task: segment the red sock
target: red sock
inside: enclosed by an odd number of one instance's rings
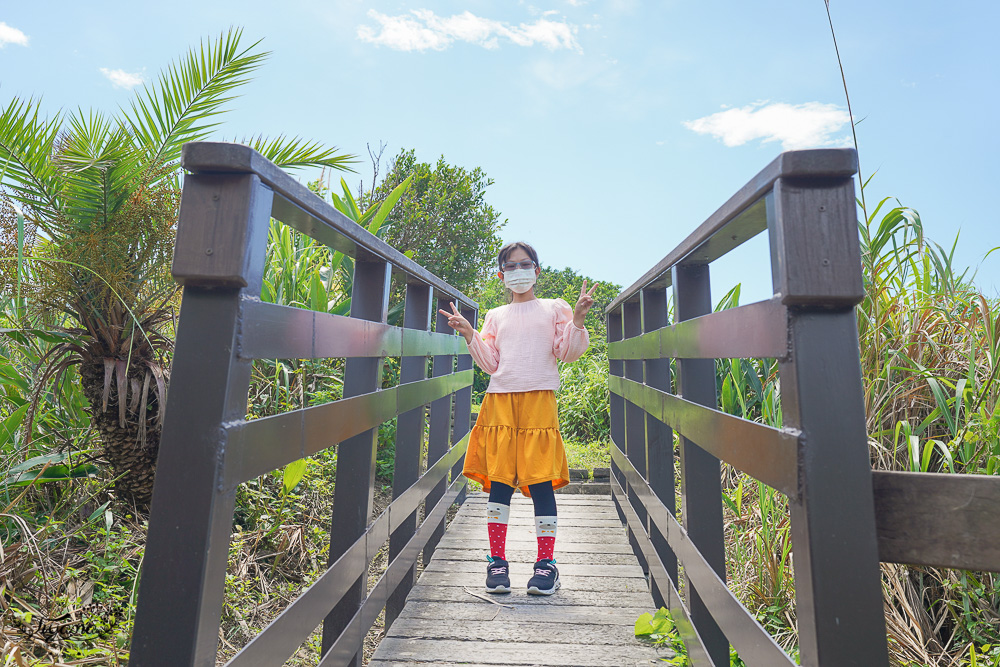
[[[487,504],[487,523],[490,546],[491,557],[506,560],[505,553],[505,547],[510,506],[491,502]]]
[[[557,519],[555,516],[547,516],[543,517],[536,517],[536,533],[538,548],[537,560],[548,559],[552,559],[554,555],[554,546],[556,537]]]
[[[554,555],[554,551],[555,537],[537,537],[538,547],[538,555],[537,560],[548,559],[552,559]]]
[[[492,557],[506,560],[505,555],[505,545],[507,529],[507,524],[503,523],[488,523],[488,530],[490,542],[490,552]]]

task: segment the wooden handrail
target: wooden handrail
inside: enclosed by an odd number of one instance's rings
[[[388,625],[412,585],[419,552],[432,552],[444,525],[445,510],[466,488],[460,472],[470,426],[472,363],[465,341],[439,319],[432,332],[431,307],[456,303],[469,321],[476,322],[478,304],[352,221],[248,146],[193,142],[184,146],[182,164],[190,173],[185,178],[173,265],[174,276],[184,289],[132,640],[131,662],[144,667],[191,667],[215,664],[236,490],[240,483],[334,446],[338,447],[328,570],[273,623],[230,662],[234,665],[280,665],[323,620],[323,664],[358,664],[363,635],[384,606]],[[260,300],[268,233],[273,218],[355,259],[350,317],[265,303]],[[255,420],[245,419],[253,359],[345,358],[343,399]],[[393,502],[371,525],[376,436],[380,423],[398,417]],[[387,324],[392,274],[402,274],[407,285],[403,328]],[[367,595],[365,576],[371,559],[386,540],[390,541],[390,565],[372,596]],[[401,384],[382,390],[380,368],[385,357],[401,357]],[[419,472],[427,405],[430,410],[426,473]],[[421,502],[428,514],[419,526],[415,515]],[[427,358],[434,358],[434,377],[426,378]]]

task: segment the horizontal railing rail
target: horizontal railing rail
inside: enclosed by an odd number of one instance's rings
[[[796,613],[801,665],[885,665],[888,658],[878,562],[882,561],[999,571],[1000,531],[992,528],[1000,501],[1000,479],[966,475],[872,472],[869,459],[854,307],[863,297],[853,179],[857,159],[850,149],[785,152],[763,170],[687,238],[608,306],[613,494],[638,558],[647,567],[656,599],[671,608],[694,665],[728,665],[730,643],[748,665],[794,664],[726,586],[719,461],[729,464],[788,496],[795,567]],[[717,409],[715,359],[775,358],[780,377],[780,428],[746,420]],[[712,313],[709,264],[756,235],[767,231],[774,298]],[[679,441],[682,524],[675,518],[675,434]],[[680,566],[685,575],[685,600],[678,596]],[[668,316],[668,288],[673,293],[674,322]]]
[[[418,558],[428,559],[443,532],[446,509],[464,493],[465,483],[460,473],[470,428],[472,363],[466,344],[434,311],[453,303],[474,323],[478,304],[348,218],[250,148],[233,144],[195,143],[185,145],[181,164],[191,173],[185,179],[172,273],[184,289],[132,641],[131,663],[146,666],[216,665],[235,494],[239,485],[295,461],[337,446],[337,472],[331,522],[330,565],[303,593],[226,664],[242,667],[282,664],[323,624],[322,665],[359,665],[364,636],[384,608],[387,627],[398,614],[413,583]],[[260,297],[268,231],[273,218],[355,259],[350,317],[261,302]],[[258,359],[315,359],[345,358],[342,399],[248,421],[247,402],[251,364]],[[372,522],[376,435],[380,424],[397,418],[392,503]],[[402,327],[388,324],[389,283],[395,274],[406,283]],[[367,586],[368,565],[388,540],[390,564],[370,591]],[[400,357],[400,384],[382,389],[381,366],[386,357]],[[420,471],[425,431],[427,466]],[[418,527],[417,516],[422,504],[425,516]]]

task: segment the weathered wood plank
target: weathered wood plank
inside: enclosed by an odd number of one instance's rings
[[[644,590],[640,592],[605,591],[582,590],[563,586],[557,595],[549,596],[528,595],[524,590],[516,589],[509,595],[489,596],[499,603],[516,605],[585,606],[598,605],[610,607],[628,607],[641,608],[649,603],[648,593]],[[418,585],[411,590],[407,600],[430,602],[474,602],[479,599],[465,591],[465,587],[452,586]],[[479,595],[484,595],[481,586],[467,588]]]
[[[615,544],[627,540],[626,534],[623,528],[593,530],[592,528],[559,526],[557,537],[557,550],[559,543],[567,543],[580,541],[591,543],[608,543]],[[470,523],[452,526],[449,535],[476,543],[486,538],[486,524],[484,520],[481,524]],[[528,541],[535,536],[535,527],[515,524],[508,524],[508,541]]]
[[[558,516],[558,525],[559,529],[572,527],[596,529],[606,528],[611,529],[622,529],[622,524],[616,517],[603,519],[596,518],[568,517]],[[456,516],[452,523],[458,527],[466,525],[470,525],[485,528],[485,521],[483,517]],[[525,522],[520,522],[524,525],[529,525]],[[534,527],[533,520],[530,525]]]
[[[382,642],[386,654],[394,656],[394,660],[410,660],[417,662],[430,663],[443,658],[459,664],[470,661],[491,665],[538,665],[596,667],[635,664],[639,661],[652,661],[671,654],[667,651],[645,646],[599,646],[591,644],[551,644],[516,642],[443,641],[439,640],[401,639],[387,636]]]
[[[643,577],[606,577],[559,575],[562,587],[557,595],[570,588],[577,590],[602,591],[645,592],[648,588],[646,581]],[[425,573],[426,579],[422,575],[420,582],[427,585],[468,587],[472,590],[482,591],[486,574],[486,563],[484,562],[481,571],[460,573],[442,572]],[[518,590],[524,588],[529,577],[527,570],[522,570],[520,575],[516,569],[512,574],[512,586]]]
[[[516,492],[512,498],[512,506],[521,505],[530,507],[532,503],[531,499],[520,495]],[[485,504],[488,500],[489,494],[481,492],[477,492],[469,499],[474,503],[481,503]],[[566,504],[572,504],[589,505],[587,498],[572,497],[566,500]],[[600,503],[608,502],[612,502],[610,494],[607,496],[596,495],[591,497],[595,503],[598,503],[597,507],[600,507]],[[563,505],[563,498],[557,498],[557,504]]]
[[[515,496],[510,514],[507,548],[513,592],[485,600],[469,593],[483,594],[488,551],[485,516],[486,494],[474,494],[463,504],[409,596],[403,610],[386,635],[370,664],[374,666],[401,665],[622,665],[651,664],[670,653],[638,642],[632,634],[636,617],[654,609],[647,582],[627,542],[627,536],[610,498],[596,496],[557,500],[560,518],[556,552],[562,587],[553,596],[530,596],[525,590],[537,552],[531,499]]]
[[[556,550],[559,554],[572,553],[604,553],[631,554],[631,548],[626,541],[601,543],[593,542],[579,542],[568,540],[564,538],[556,541]],[[455,538],[449,531],[439,544],[439,548],[450,549],[480,548],[480,543],[485,550],[486,538],[485,531],[473,541],[463,537]],[[526,536],[513,536],[508,532],[507,551],[525,551],[537,548],[537,542],[533,535],[529,540]],[[556,557],[561,560],[561,555]]]
[[[470,597],[474,602],[435,602],[413,601],[408,602],[401,617],[412,618],[437,619],[458,623],[499,619],[507,619],[554,624],[575,623],[602,626],[634,626],[635,619],[643,613],[651,611],[650,607],[621,607],[609,608],[588,606],[562,605],[555,609],[550,605],[517,604],[518,597],[512,594],[508,596],[498,596],[498,602],[509,604],[503,600],[512,600],[512,608],[502,607]]]
[[[498,618],[492,621],[474,624],[443,624],[437,620],[411,618],[399,619],[399,624],[393,626],[393,637],[401,638],[496,642],[516,641],[543,644],[589,644],[605,646],[638,646],[632,626],[620,625],[607,627],[601,626],[566,624],[557,628],[532,622],[516,621]]]
[[[643,578],[643,574],[637,563],[629,565],[618,565],[558,564],[560,576],[564,575],[628,577],[636,577]],[[485,563],[479,562],[456,561],[444,562],[434,558],[425,568],[424,572],[485,572]],[[511,562],[511,577],[523,570],[523,574],[528,574],[534,562],[521,563]]]
[[[586,553],[562,552],[557,541],[555,557],[561,572],[564,565],[573,564],[616,565],[633,565],[635,561],[634,555],[621,553]],[[490,552],[484,543],[482,548],[441,549],[440,545],[434,556],[439,556],[442,561],[485,563]],[[531,549],[512,549],[509,544],[506,550],[506,559],[511,562],[533,563],[537,555],[537,550],[533,544]]]
[[[1000,571],[1000,531],[987,528],[996,525],[1000,512],[1000,479],[988,476],[929,473],[879,472],[872,473],[880,561],[993,571]]]

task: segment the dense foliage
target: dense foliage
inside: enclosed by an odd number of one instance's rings
[[[952,263],[954,245],[949,251],[927,240],[918,213],[884,200],[860,226],[866,298],[857,310],[861,360],[872,464],[875,469],[996,475],[1000,470],[1000,447],[996,376],[1000,370],[997,301],[986,297]],[[885,564],[882,568],[890,651],[894,665],[963,665],[962,658],[977,654],[981,665],[1000,661],[1000,578],[998,574]],[[783,495],[725,464],[723,473],[728,581],[738,596],[787,650],[796,651],[793,563],[787,501]],[[778,364],[772,359],[718,360],[717,366],[720,408],[728,413],[780,427]],[[718,309],[739,305],[738,287],[721,299]]]
[[[388,217],[385,240],[449,283],[468,293],[488,275],[501,245],[498,233],[505,223],[500,213],[486,201],[486,190],[493,182],[480,167],[469,169],[449,164],[442,155],[434,165],[417,161],[415,150],[403,150],[396,156],[382,182],[370,192],[362,194],[361,200],[369,204],[380,204],[404,179],[411,178],[412,184]]]
[[[61,336],[40,361],[26,418],[29,442],[35,406],[50,381],[57,382],[70,367],[76,367],[105,460],[113,467],[119,496],[142,507],[150,500],[165,403],[178,291],[169,273],[180,194],[180,160],[182,144],[208,137],[225,105],[269,55],[241,44],[241,31],[233,30],[192,50],[135,95],[129,107],[112,116],[80,109],[44,119],[40,101],[14,98],[0,112],[0,222],[7,251],[16,239],[16,256],[5,255],[6,270],[0,273],[0,289],[31,295],[16,314],[15,328],[45,328]],[[296,139],[258,137],[248,143],[283,167],[320,166],[343,170],[351,160],[334,149]]]

